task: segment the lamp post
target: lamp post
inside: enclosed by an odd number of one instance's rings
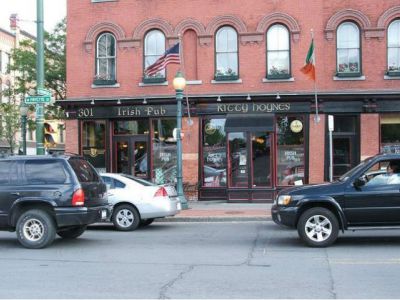
[[[22,145],[23,155],[25,155],[27,154],[26,139],[26,131],[27,119],[27,115],[29,108],[24,102],[21,102],[20,106],[21,124]]]
[[[176,92],[177,108],[177,128],[176,132],[177,148],[177,194],[181,204],[182,209],[188,209],[188,203],[186,199],[183,191],[182,170],[182,142],[181,138],[182,118],[182,109],[183,91],[186,85],[186,81],[182,73],[183,72],[178,71],[173,81],[173,86]]]

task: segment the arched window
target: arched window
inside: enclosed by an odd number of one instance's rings
[[[166,42],[165,39],[165,35],[159,30],[152,30],[147,33],[145,37],[144,48],[144,69],[145,69],[154,63],[159,58],[165,53],[165,46]],[[164,69],[151,76],[144,74],[144,82],[161,82],[165,81],[166,75],[165,69]]]
[[[94,84],[105,85],[110,84],[114,84],[116,81],[116,46],[115,37],[110,33],[104,33],[99,36],[97,40],[96,51],[96,74]]]
[[[279,24],[271,26],[267,32],[267,78],[275,79],[284,78],[289,78],[291,73],[290,64],[290,45],[289,32],[286,26]]]
[[[338,27],[337,32],[337,76],[361,76],[361,64],[360,35],[360,31],[357,25],[351,22],[344,22]]]
[[[216,61],[215,80],[234,80],[238,79],[238,41],[237,32],[233,28],[228,26],[224,26],[217,31],[216,36]]]
[[[388,75],[391,75],[400,76],[400,19],[394,21],[389,25],[388,30],[388,39],[387,43],[388,47],[387,53],[388,57],[387,61],[388,63]]]

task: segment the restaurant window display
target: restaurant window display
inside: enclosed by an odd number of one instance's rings
[[[225,125],[226,119],[224,118],[208,118],[203,121],[203,140],[202,144],[203,152],[203,174],[202,187],[226,187],[227,178],[226,141]]]
[[[303,184],[304,182],[305,167],[304,144],[304,118],[301,116],[283,116],[277,118],[276,128],[277,134],[277,185],[281,186],[285,186],[299,184]]]
[[[381,131],[381,153],[393,153],[400,154],[400,115],[388,115],[381,117],[381,125],[380,123]]]
[[[153,161],[153,181],[157,184],[175,183],[177,174],[177,147],[176,140],[173,136],[173,131],[176,126],[176,119],[160,119],[152,121],[153,131],[154,129],[154,135],[152,143]]]
[[[82,153],[85,158],[98,170],[104,172],[106,171],[105,148],[105,138],[106,126],[105,121],[83,121],[82,124]]]

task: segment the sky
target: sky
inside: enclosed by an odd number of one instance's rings
[[[9,31],[10,31],[9,22],[9,18],[12,13],[17,13],[20,20],[19,24],[20,28],[36,36],[36,23],[33,22],[36,20],[36,4],[37,0],[0,0],[0,27]],[[44,24],[45,30],[51,32],[54,28],[54,26],[66,16],[66,0],[43,0],[44,6]]]

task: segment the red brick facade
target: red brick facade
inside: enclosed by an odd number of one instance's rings
[[[121,0],[97,2],[74,0],[69,0],[67,8],[67,99],[64,105],[67,111],[76,112],[80,107],[117,106],[117,99],[131,106],[140,105],[145,97],[149,103],[175,104],[175,94],[172,83],[177,68],[183,68],[188,84],[185,91],[194,107],[199,104],[215,104],[219,95],[224,103],[275,103],[279,92],[281,102],[290,102],[293,106],[301,102],[309,107],[304,111],[309,129],[306,142],[308,183],[322,182],[327,179],[326,160],[327,139],[326,114],[353,115],[358,121],[356,161],[380,152],[380,117],[387,112],[400,112],[400,107],[390,111],[392,100],[395,107],[400,99],[400,77],[389,77],[385,75],[387,70],[387,31],[389,24],[400,17],[400,4],[398,0],[301,1],[285,0],[257,1],[222,0],[184,1],[166,0],[162,1],[132,0]],[[176,43],[181,35],[183,47],[183,64],[167,66],[166,83],[156,85],[142,84],[144,57],[144,37],[150,29],[160,29],[166,37],[166,48]],[[361,60],[362,76],[350,79],[336,78],[336,30],[343,21],[352,21],[360,28]],[[273,24],[284,24],[290,32],[290,54],[291,76],[290,80],[266,80],[266,32]],[[239,80],[234,82],[216,83],[214,79],[215,67],[215,32],[224,25],[233,27],[238,35]],[[92,85],[95,72],[96,39],[102,32],[110,32],[116,37],[116,85],[105,87]],[[183,121],[183,138],[184,181],[198,182],[201,165],[201,119],[194,114],[192,126],[188,126],[185,117]],[[311,28],[314,34],[316,63],[316,83],[319,96],[319,107],[321,122],[314,124],[314,83],[299,71],[304,63],[311,39]],[[78,152],[79,121],[68,120],[66,151]],[[246,102],[247,94],[252,98],[251,102]],[[90,104],[93,99],[95,105]]]

